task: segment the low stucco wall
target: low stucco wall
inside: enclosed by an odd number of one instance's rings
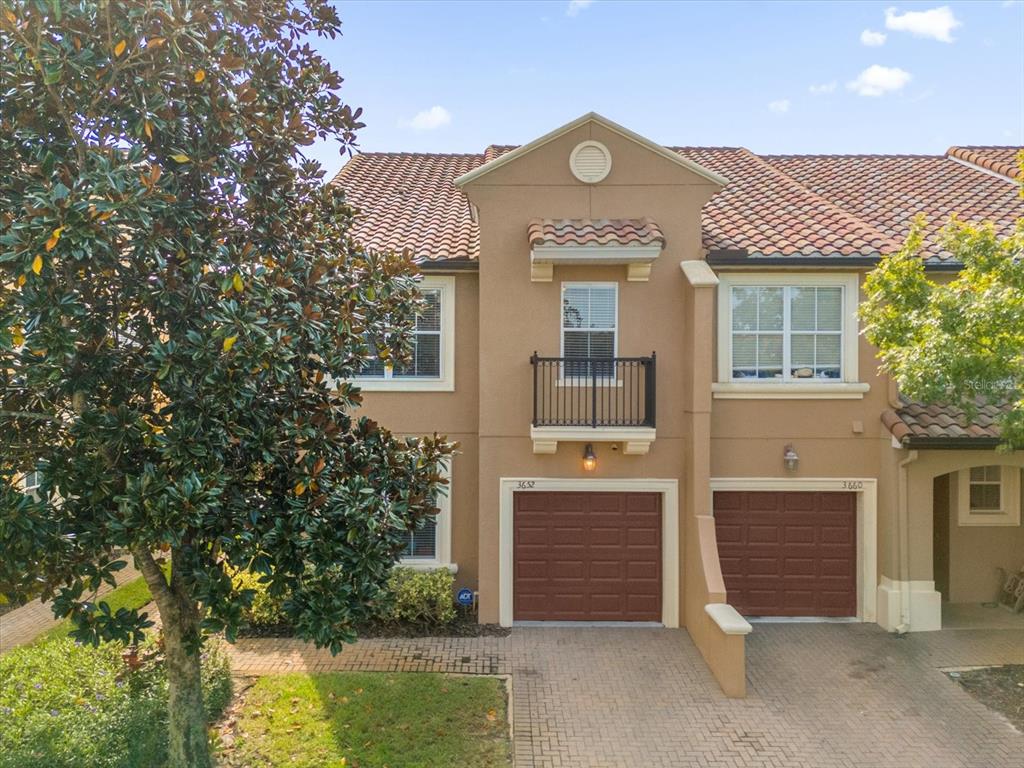
[[[746,696],[745,657],[745,636],[725,633],[704,609],[710,603],[726,603],[726,592],[719,564],[714,519],[709,514],[690,517],[686,563],[686,628],[723,692],[730,697],[741,698]]]

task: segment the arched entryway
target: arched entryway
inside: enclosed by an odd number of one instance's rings
[[[932,560],[935,589],[941,596],[941,626],[945,629],[985,627],[1024,627],[1024,616],[1015,614],[999,605],[999,594],[1007,573],[1024,568],[1024,528],[1022,524],[1022,469],[1018,460],[993,453],[981,459],[976,458],[954,469],[932,477]]]

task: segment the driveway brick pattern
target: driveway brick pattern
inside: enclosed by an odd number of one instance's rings
[[[748,639],[748,699],[725,699],[685,631],[647,628],[518,628],[508,637],[363,640],[334,657],[296,640],[242,640],[230,650],[236,674],[260,674],[288,671],[422,671],[511,675],[515,768],[905,768],[1022,768],[1024,739],[1004,718],[978,703],[939,668],[1024,662],[1024,630],[959,630],[895,637],[870,624],[758,624]]]
[[[921,634],[898,638],[868,624],[761,624],[748,638],[748,699],[731,701],[722,695],[685,631],[650,629],[540,629],[515,632],[513,676],[516,768],[680,767],[851,768],[1019,768],[1024,762],[1024,738],[997,714],[984,707],[944,675],[937,667],[1024,662],[1024,631],[964,631]]]
[[[344,671],[409,672],[434,672],[463,674],[511,675],[507,638],[495,637],[461,638],[431,637],[410,639],[365,639],[346,647],[335,657],[326,649],[317,649],[312,644],[296,639],[242,639],[226,648],[235,675],[249,676],[293,672],[314,673]]]

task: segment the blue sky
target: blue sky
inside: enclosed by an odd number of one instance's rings
[[[895,2],[691,3],[561,0],[549,2],[338,2],[345,36],[315,43],[345,78],[342,97],[365,110],[360,145],[364,151],[480,152],[489,143],[524,143],[592,109],[662,144],[741,145],[762,153],[942,152],[952,144],[1024,144],[1024,2]],[[344,162],[332,145],[319,145],[312,150],[331,173]]]

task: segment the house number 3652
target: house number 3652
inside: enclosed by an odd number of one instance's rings
[[[517,486],[518,489],[531,489],[535,487],[535,481],[529,480],[525,480],[521,481],[518,481]]]

